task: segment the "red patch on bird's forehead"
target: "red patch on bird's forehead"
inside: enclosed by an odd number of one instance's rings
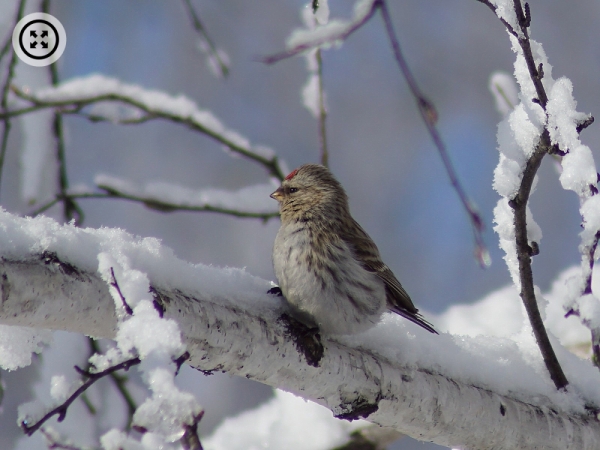
[[[285,180],[290,180],[297,174],[298,170],[299,169],[296,169],[294,170],[285,177]]]

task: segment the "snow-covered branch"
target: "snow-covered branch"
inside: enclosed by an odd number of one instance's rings
[[[67,81],[55,87],[48,87],[38,91],[30,92],[13,87],[15,94],[32,105],[0,113],[0,119],[14,117],[49,108],[57,108],[66,113],[75,113],[88,106],[116,102],[135,109],[122,118],[122,111],[113,108],[108,111],[110,118],[105,114],[96,114],[92,117],[99,117],[119,123],[134,124],[156,119],[162,119],[182,124],[194,130],[204,134],[219,142],[232,152],[258,163],[265,167],[272,176],[283,179],[285,171],[281,168],[277,157],[271,149],[261,146],[251,145],[248,139],[233,130],[226,128],[218,118],[208,111],[201,109],[192,101],[184,96],[173,97],[162,92],[144,89],[137,85],[127,84],[115,79],[96,74]]]
[[[569,168],[565,165],[567,158],[562,163],[569,176],[561,176],[562,185],[581,194],[593,193],[596,182],[596,172],[590,149],[579,144],[578,135],[581,130],[592,122],[589,116],[575,112],[570,83],[567,79],[553,80],[551,73],[551,67],[540,43],[530,39],[531,12],[528,3],[523,6],[520,0],[495,0],[491,2],[482,2],[490,7],[507,27],[517,59],[515,66],[515,75],[521,88],[519,98],[521,102],[499,126],[499,138],[500,161],[495,173],[494,187],[503,198],[495,209],[496,230],[500,236],[501,247],[507,252],[505,258],[515,284],[518,288],[544,360],[557,389],[565,388],[569,383],[552,347],[539,310],[531,266],[532,256],[538,255],[541,230],[532,219],[528,204],[542,159],[547,154],[566,155],[570,150],[579,150],[578,155],[569,155],[569,160],[574,161]],[[587,244],[584,238],[583,260],[589,267],[585,269],[591,275],[593,256],[596,244],[591,239]],[[597,222],[593,221],[592,229],[598,230]],[[552,100],[552,93],[556,90],[556,100]]]
[[[196,190],[173,184],[161,182],[151,182],[141,186],[116,177],[104,175],[97,175],[95,179],[96,185],[102,192],[87,189],[77,189],[71,190],[34,210],[29,215],[34,217],[44,212],[65,198],[72,199],[118,199],[127,200],[143,204],[147,207],[162,212],[186,211],[203,212],[213,212],[243,218],[257,218],[266,221],[278,216],[277,205],[269,197],[270,193],[277,187],[268,183],[245,187],[236,191],[229,191],[215,188]]]
[[[482,449],[522,448],[591,449],[600,446],[600,425],[594,413],[600,402],[600,376],[590,363],[563,351],[560,357],[573,382],[569,392],[556,392],[530,342],[520,348],[514,341],[477,339],[453,335],[432,336],[390,314],[380,325],[362,335],[324,339],[325,354],[318,368],[309,366],[296,348],[284,322],[279,319],[286,308],[280,298],[265,294],[270,284],[236,269],[224,269],[184,263],[153,239],[138,239],[120,230],[79,229],[70,225],[60,226],[48,218],[19,219],[2,212],[0,280],[1,289],[0,324],[65,330],[113,339],[117,325],[115,306],[109,287],[98,272],[98,257],[116,259],[149,279],[155,306],[165,317],[176,321],[190,356],[188,364],[206,372],[223,371],[285,389],[330,408],[337,417],[362,418],[418,438],[445,445]]]

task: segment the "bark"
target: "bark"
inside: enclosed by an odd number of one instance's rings
[[[455,447],[475,449],[600,449],[600,424],[593,414],[568,414],[542,397],[536,405],[478,387],[398,361],[390,361],[374,352],[359,348],[350,348],[330,339],[323,339],[325,351],[318,368],[310,366],[298,351],[284,322],[278,319],[281,311],[252,313],[214,296],[207,298],[200,292],[185,292],[176,288],[152,284],[155,302],[164,312],[164,316],[177,321],[188,345],[189,365],[203,371],[223,371],[293,392],[330,408],[336,416],[351,418],[367,416],[367,420],[422,440]],[[35,254],[22,261],[0,259],[0,323],[5,324],[72,331],[98,337],[113,338],[117,325],[113,300],[104,281],[97,275],[63,262],[53,255]]]

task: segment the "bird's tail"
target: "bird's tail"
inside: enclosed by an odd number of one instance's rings
[[[390,309],[395,313],[400,315],[410,321],[420,326],[430,332],[434,334],[439,334],[428,321],[427,321],[418,313],[405,311],[401,309],[397,308]]]

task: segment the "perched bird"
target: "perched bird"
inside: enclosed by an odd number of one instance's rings
[[[325,334],[350,334],[362,332],[376,324],[386,310],[392,311],[433,333],[438,333],[418,312],[407,293],[387,265],[382,262],[377,246],[363,229],[351,216],[346,193],[341,185],[326,167],[315,164],[306,164],[292,171],[270,196],[279,202],[281,226],[276,237],[273,252],[274,270],[282,293],[290,305],[295,317],[309,327],[317,327]]]

